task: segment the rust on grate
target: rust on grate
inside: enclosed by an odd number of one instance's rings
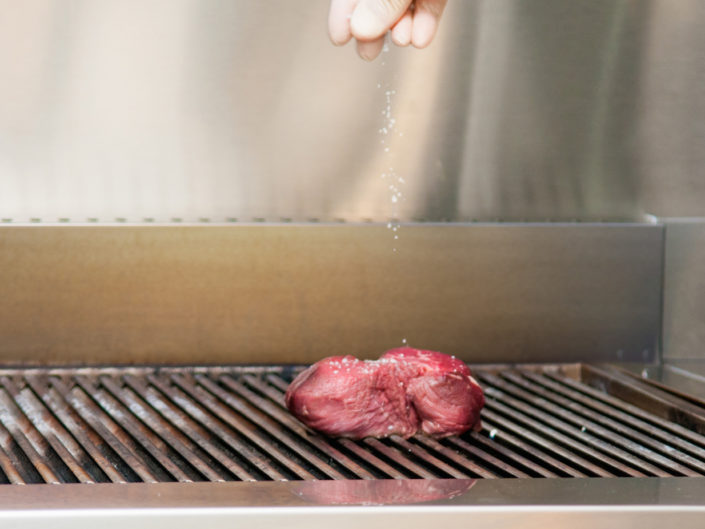
[[[604,366],[486,366],[473,370],[487,394],[482,430],[439,440],[423,436],[357,440],[328,438],[310,430],[288,413],[284,405],[284,391],[301,366],[165,368],[105,368],[0,370],[0,483],[11,484],[53,483],[245,481],[512,478],[688,476],[705,476],[705,437],[699,433],[705,410],[690,400],[681,410],[682,399],[658,390],[651,401],[644,383]]]

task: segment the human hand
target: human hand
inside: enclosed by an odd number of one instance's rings
[[[382,50],[386,33],[391,30],[392,41],[399,46],[407,46],[411,44],[419,49],[429,45],[435,35],[439,21],[447,0],[383,0],[331,0],[329,19],[329,35],[334,45],[344,45],[352,38],[356,38],[358,54],[364,59],[370,61],[377,57]]]

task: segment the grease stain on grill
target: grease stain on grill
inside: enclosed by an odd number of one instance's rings
[[[510,368],[484,367],[473,370],[488,394],[482,430],[440,440],[419,436],[406,440],[396,436],[381,440],[329,439],[312,431],[289,414],[284,405],[284,391],[303,366],[273,366],[38,369],[0,371],[0,484],[127,482],[153,482],[421,479],[440,478],[468,479],[586,477],[705,476],[705,436],[696,432],[705,430],[705,410],[691,403],[683,412],[661,392],[651,406],[642,383],[602,368],[570,365]],[[683,416],[682,425],[671,420]]]

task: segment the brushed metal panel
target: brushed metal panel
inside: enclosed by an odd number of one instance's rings
[[[644,213],[673,216],[705,215],[705,180],[699,177],[705,161],[705,35],[705,7],[700,0],[659,1],[649,0],[451,0],[437,39],[427,51],[393,48],[372,65],[358,59],[352,47],[331,47],[325,32],[328,0],[237,0],[0,0],[0,219],[132,221],[263,219],[379,220],[601,220],[641,219]],[[388,181],[379,177],[391,167],[404,179],[402,200],[392,205]],[[387,91],[395,91],[390,105],[399,135],[382,136]]]
[[[245,529],[326,529],[332,526],[341,529],[356,529],[363,526],[369,529],[385,529],[391,526],[401,526],[411,529],[420,529],[439,524],[449,529],[463,529],[468,527],[468,520],[472,518],[472,527],[479,529],[542,529],[546,527],[570,527],[576,529],[621,529],[625,527],[638,527],[642,529],[657,529],[674,524],[683,529],[701,529],[705,507],[700,506],[639,506],[586,506],[559,508],[552,506],[507,508],[494,506],[472,508],[432,507],[408,507],[402,508],[356,507],[277,509],[267,507],[255,509],[146,509],[141,511],[119,510],[88,510],[84,511],[56,510],[39,511],[35,510],[0,513],[0,520],[5,526],[29,529],[43,529],[49,525],[56,529],[91,529],[98,525],[106,529],[120,529],[128,525],[134,529],[152,529],[156,527],[167,527],[175,529],[190,529],[196,525],[204,525],[214,529],[229,529],[234,526]]]
[[[662,227],[657,225],[401,225],[397,241],[384,225],[264,225],[170,226],[1,227],[0,234],[0,361],[5,364],[311,362],[328,355],[350,353],[369,358],[406,340],[412,346],[442,350],[472,362],[607,360],[652,360],[656,353],[660,323]]]
[[[394,511],[393,503],[398,506],[435,508],[440,513],[443,507],[477,509],[492,505],[507,511],[524,507],[551,507],[577,511],[582,507],[591,506],[634,508],[649,506],[660,509],[705,506],[705,478],[676,478],[598,479],[559,478],[555,479],[478,479],[368,480],[285,482],[164,483],[90,484],[34,485],[27,487],[6,486],[0,499],[0,511],[2,515],[25,510],[58,512],[71,510],[75,514],[90,509],[129,512],[144,509],[197,509],[201,510],[231,508],[235,512],[257,507],[280,508],[324,507],[349,498],[359,499],[361,504],[369,497],[367,507],[379,512]],[[392,500],[387,507],[368,505],[382,497]],[[363,512],[365,508],[348,504],[346,513]],[[395,486],[398,494],[390,499]],[[310,514],[315,511],[301,510]]]
[[[479,529],[569,527],[577,529],[639,527],[645,529],[656,529],[675,524],[683,529],[700,528],[705,510],[702,500],[703,480],[683,478],[599,479],[526,480],[480,480],[466,493],[454,499],[434,504],[387,506],[331,506],[301,504],[296,494],[303,488],[294,483],[238,483],[158,485],[129,484],[105,487],[101,485],[37,486],[25,487],[17,501],[25,508],[0,510],[0,522],[9,527],[38,528],[51,527],[80,529],[100,526],[107,529],[168,527],[178,529],[204,525],[215,529],[236,527],[249,528],[330,528],[353,529],[361,526],[376,529],[401,526],[414,529],[438,525],[450,528],[466,528],[469,524]],[[84,492],[97,503],[93,506],[72,508],[70,500]],[[348,484],[352,490],[370,489],[381,484],[356,482]],[[428,488],[448,486],[445,480],[431,480]],[[118,501],[116,491],[127,494],[127,501]],[[56,506],[57,499],[67,497],[67,504]],[[330,485],[326,481],[313,486],[323,489]],[[28,498],[39,500],[27,508]],[[212,493],[216,500],[208,499]]]
[[[668,360],[683,359],[694,359],[705,360],[705,217],[695,219],[665,219],[664,309],[663,322],[663,357]]]

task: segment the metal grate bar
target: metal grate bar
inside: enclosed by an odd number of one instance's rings
[[[43,482],[42,477],[27,459],[20,446],[13,438],[8,430],[0,424],[0,447],[7,458],[7,464],[18,470],[13,474],[17,475],[16,481],[19,483],[39,483]]]
[[[33,425],[54,450],[75,478],[82,483],[93,483],[94,479],[82,466],[89,459],[80,446],[66,430],[52,415],[31,390],[27,389],[20,391],[16,385],[7,377],[0,377],[0,381],[25,415]],[[71,480],[64,475],[61,480],[66,481]]]
[[[679,473],[685,476],[698,476],[705,471],[705,463],[679,451],[669,446],[666,446],[622,423],[600,415],[581,405],[521,378],[514,374],[509,373],[504,376],[515,384],[535,393],[539,393],[554,404],[539,403],[540,400],[525,392],[518,391],[535,404],[550,409],[552,413],[557,414],[575,424],[583,424],[594,433],[608,439],[613,443],[631,451],[645,459],[668,469],[670,473],[662,473],[656,475],[665,476]],[[698,473],[684,465],[689,465],[701,471]],[[648,472],[653,472],[653,468],[649,468]]]
[[[419,444],[432,451],[440,454],[457,466],[461,468],[465,474],[472,476],[470,477],[496,478],[497,475],[482,467],[475,464],[466,457],[461,455],[455,451],[432,438],[419,436],[412,440],[414,443]],[[474,452],[476,455],[483,453],[489,459],[493,459],[490,455],[479,450]]]
[[[488,421],[486,414],[483,414],[482,423],[483,428],[481,433],[464,434],[464,438],[482,443],[491,448],[497,453],[507,456],[513,463],[522,465],[535,471],[539,476],[548,477],[559,477],[563,476],[576,477],[585,477],[583,473],[559,461],[540,449],[533,446],[512,435],[505,430],[501,430]]]
[[[585,477],[589,475],[564,462],[569,461],[580,464],[575,460],[571,452],[531,431],[529,431],[515,423],[488,409],[484,409],[482,414],[484,423],[490,429],[490,435],[497,440],[505,440],[529,454],[536,460],[541,460],[548,463],[565,475],[575,477]],[[546,452],[548,451],[555,455],[564,458],[564,461],[560,461]]]
[[[367,438],[361,441],[370,448],[374,450],[380,455],[389,461],[396,464],[406,475],[415,478],[419,477],[425,479],[432,479],[440,477],[413,461],[397,450],[383,443],[379,440],[372,438]]]
[[[425,465],[432,468],[434,474],[441,473],[441,477],[450,477],[460,479],[468,478],[471,474],[458,471],[457,469],[441,460],[421,447],[406,440],[396,435],[392,435],[389,439],[397,448],[417,457]],[[444,472],[446,475],[442,476]]]
[[[126,482],[124,477],[110,461],[107,451],[109,450],[102,438],[77,414],[54,388],[50,388],[46,377],[28,376],[24,378],[30,388],[38,395],[40,399],[53,413],[67,430],[71,432],[77,441],[89,456],[90,460],[86,462],[86,468],[98,482],[109,481],[120,483]]]
[[[622,475],[637,477],[645,477],[644,473],[636,470],[607,455],[608,453],[629,462],[637,466],[641,466],[642,462],[627,453],[601,441],[585,431],[581,431],[583,427],[570,425],[553,419],[548,415],[508,396],[508,395],[493,388],[487,388],[487,395],[497,398],[501,398],[503,402],[522,413],[531,420],[536,420],[535,426],[541,423],[551,426],[557,432],[563,432],[567,435],[555,433],[549,433],[549,435],[572,450],[601,463]],[[659,473],[659,469],[643,464],[652,472]]]
[[[658,416],[593,388],[556,373],[548,373],[535,379],[531,373],[531,378],[572,399],[600,413],[635,427],[648,435],[663,441],[705,461],[705,437],[675,423],[666,421]]]
[[[0,442],[0,466],[8,481],[12,484],[24,485],[26,482],[16,469],[16,465],[13,464],[13,460],[5,451],[2,445],[5,444]]]
[[[489,381],[495,387],[487,389],[489,393],[501,398],[503,402],[525,413],[550,425],[572,437],[592,447],[618,459],[653,476],[664,477],[672,475],[634,455],[635,453],[644,458],[653,460],[669,468],[673,473],[688,470],[633,442],[619,438],[586,417],[582,417],[552,405],[547,404],[545,400],[515,387],[496,377],[486,376],[485,380]],[[643,477],[644,473],[632,469],[605,455],[602,461],[629,475]],[[611,440],[611,442],[604,441],[595,435]],[[622,446],[630,451],[623,450],[614,445]],[[522,400],[512,398],[508,394],[514,395]],[[499,387],[503,392],[498,392],[494,389]],[[560,417],[563,421],[554,418],[553,416]]]
[[[102,438],[115,452],[121,458],[124,465],[117,463],[129,481],[159,482],[158,476],[153,474],[145,463],[138,457],[136,452],[137,444],[130,439],[128,434],[121,429],[113,420],[98,407],[84,391],[77,387],[70,391],[60,380],[55,378],[50,381],[52,385],[62,396]]]
[[[47,463],[48,458],[48,444],[34,428],[29,421],[22,413],[5,390],[0,390],[0,420],[4,427],[3,435],[8,436],[14,440],[44,482],[49,483],[60,483],[60,479]]]
[[[75,378],[76,383],[85,391],[92,396],[101,407],[108,414],[153,456],[175,480],[187,482],[192,481],[190,477],[170,459],[167,457],[168,447],[158,437],[154,435],[144,426],[126,409],[113,397],[105,391],[97,389],[95,383],[85,377],[80,376]],[[106,386],[105,380],[102,385]]]
[[[173,426],[163,418],[134,392],[131,388],[121,387],[111,378],[105,377],[101,379],[103,385],[110,393],[135,414],[137,418],[156,433],[173,451],[190,464],[201,477],[210,481],[219,482],[225,481],[225,477],[212,468],[208,463],[216,461],[212,458],[178,429]],[[200,478],[197,476],[192,476],[196,480]],[[174,455],[173,459],[179,461]]]
[[[230,480],[235,479],[245,481],[256,481],[257,478],[251,475],[241,462],[237,461],[233,453],[225,450],[221,442],[217,444],[214,437],[174,403],[172,403],[168,396],[158,391],[152,386],[153,382],[148,386],[146,381],[131,375],[126,375],[122,379],[156,410],[165,418],[171,422],[173,426],[180,430],[216,461],[224,466],[231,474]]]
[[[233,428],[255,445],[264,453],[259,458],[270,456],[293,476],[300,479],[316,479],[316,476],[300,465],[281,448],[273,439],[259,431],[256,426],[250,424],[233,413],[232,409],[221,404],[201,387],[197,387],[191,380],[187,381],[184,376],[172,375],[171,380],[192,397],[197,400],[211,412],[224,422]]]
[[[583,443],[578,442],[546,424],[541,423],[531,416],[500,402],[488,399],[487,407],[522,424],[522,435],[529,440],[530,434],[528,430],[538,433],[542,443],[546,448],[550,446],[555,453],[569,459],[580,467],[598,477],[613,477],[617,475],[614,471],[606,469],[591,461],[599,461],[599,454]],[[505,395],[496,395],[489,387],[487,395],[501,398]],[[615,468],[619,464],[610,458],[608,462],[611,468]],[[579,453],[592,459],[589,460],[577,455]]]
[[[694,404],[692,401],[681,398],[669,392],[649,384],[644,381],[613,368],[581,365],[581,376],[589,384],[595,384],[605,388],[608,392],[621,399],[631,403],[648,407],[649,411],[668,421],[673,421],[688,427],[700,434],[705,436],[705,407]]]
[[[148,375],[147,380],[169,398],[208,432],[226,443],[234,452],[248,463],[258,469],[262,474],[270,479],[279,480],[286,480],[285,475],[261,458],[259,452],[253,447],[249,446],[240,439],[221,422],[207,412],[201,404],[191,398],[177,387],[171,384],[162,377],[158,377],[154,375]],[[252,478],[257,479],[258,475],[250,471]],[[243,468],[248,471],[246,463]]]
[[[443,441],[449,445],[453,446],[467,454],[477,457],[498,469],[506,475],[519,478],[526,478],[530,477],[528,474],[505,462],[493,456],[487,452],[457,437],[452,437]],[[506,457],[517,460],[522,459],[525,466],[534,467],[532,463],[515,453],[512,453],[500,445],[493,446],[499,452]],[[555,474],[549,472],[536,465],[536,470],[538,474],[547,477],[555,477]],[[475,436],[472,440],[480,445],[486,440],[480,436]],[[538,472],[543,470],[545,474]]]

